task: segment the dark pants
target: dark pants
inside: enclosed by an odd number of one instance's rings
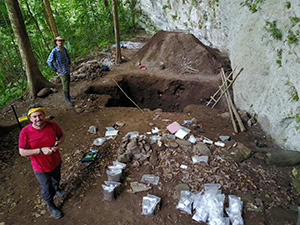
[[[34,172],[35,175],[42,188],[42,198],[46,201],[52,201],[55,194],[59,187],[59,183],[61,178],[61,164],[59,164],[56,168],[49,172]]]

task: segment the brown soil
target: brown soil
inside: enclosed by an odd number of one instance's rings
[[[99,71],[99,63],[94,71],[90,65],[83,78],[74,77],[71,86],[72,94],[76,96],[75,107],[68,107],[60,90],[44,98],[13,101],[18,115],[25,113],[27,106],[32,102],[44,104],[48,115],[61,126],[67,137],[61,148],[61,152],[63,160],[61,185],[67,193],[63,199],[54,198],[65,215],[59,220],[52,219],[41,197],[41,191],[32,171],[29,159],[18,155],[18,137],[19,131],[10,105],[1,109],[0,176],[0,224],[63,224],[121,224],[125,225],[154,224],[199,224],[188,214],[176,209],[178,199],[175,190],[176,184],[187,183],[193,191],[202,191],[204,183],[221,183],[223,193],[241,196],[244,203],[243,217],[246,224],[295,224],[297,219],[297,205],[299,205],[299,196],[291,184],[292,179],[290,167],[277,167],[267,164],[266,153],[277,149],[256,124],[245,131],[234,135],[230,119],[221,117],[227,110],[223,99],[214,109],[205,105],[208,99],[215,93],[221,82],[218,74],[222,66],[228,70],[225,58],[216,50],[207,48],[192,36],[181,33],[169,33],[161,31],[151,38],[141,50],[121,49],[125,62],[118,66],[112,66],[110,71]],[[102,186],[107,179],[106,170],[118,156],[118,149],[122,144],[122,139],[128,132],[137,131],[143,135],[156,126],[164,133],[168,125],[174,121],[182,123],[195,117],[203,127],[205,133],[199,133],[192,127],[188,127],[196,137],[205,136],[217,142],[219,135],[230,135],[238,144],[242,144],[253,151],[252,157],[239,163],[224,160],[221,155],[233,142],[226,143],[226,148],[210,147],[212,154],[207,164],[192,165],[190,158],[194,155],[192,146],[182,146],[172,149],[151,144],[156,156],[137,166],[134,161],[128,162],[122,178],[122,184],[114,202],[105,202]],[[152,190],[133,194],[130,187],[131,182],[140,180],[143,174],[154,174],[160,177],[159,185],[152,185]],[[148,193],[161,197],[161,205],[153,217],[141,215],[142,199]],[[113,126],[117,122],[122,122],[126,125],[118,128],[119,132],[115,139],[108,140],[100,147],[92,145],[94,140],[105,135],[106,127]],[[102,156],[92,164],[78,162],[83,154],[91,149],[96,150]],[[93,60],[100,62],[115,55],[100,54],[82,63],[86,64]],[[92,134],[87,131],[92,124],[98,128],[98,134]],[[142,110],[138,109],[121,91],[116,82],[125,92]],[[255,145],[259,141],[267,142],[267,147],[259,148]],[[179,167],[182,163],[188,165],[189,169],[185,171]],[[147,70],[140,70],[139,65],[145,65]],[[79,70],[83,66],[78,64],[74,70]],[[160,68],[162,60],[165,68]],[[23,127],[29,122],[23,122]]]

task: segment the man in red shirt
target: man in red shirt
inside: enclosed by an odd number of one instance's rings
[[[45,108],[38,104],[31,104],[27,110],[27,116],[31,123],[22,129],[19,136],[19,152],[21,156],[29,156],[31,161],[32,167],[35,175],[42,188],[42,197],[46,202],[50,212],[54,218],[60,218],[62,215],[61,211],[55,206],[53,199],[56,193],[60,197],[64,196],[64,191],[59,188],[59,184],[61,176],[60,168],[61,166],[61,158],[58,145],[64,142],[65,136],[63,132],[56,122],[47,120],[45,120]]]

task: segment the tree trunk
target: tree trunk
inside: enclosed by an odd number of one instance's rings
[[[54,85],[44,78],[41,73],[39,69],[32,50],[29,39],[21,12],[18,1],[16,0],[5,0],[6,6],[13,30],[17,41],[21,56],[26,72],[28,85],[27,88],[29,92],[30,97],[35,97],[40,89],[46,86],[53,87]]]
[[[52,34],[53,40],[58,36],[58,32],[57,28],[53,15],[49,1],[50,0],[43,0],[45,12],[46,12],[45,15],[46,21],[50,29]]]
[[[46,41],[42,31],[41,30],[38,23],[38,20],[34,18],[34,17],[33,13],[32,13],[29,5],[27,0],[25,0],[26,6],[31,19],[34,23],[37,29],[41,35],[42,39],[43,39],[44,43],[46,46],[49,52],[51,51],[51,50],[47,42]]]
[[[116,0],[112,0],[113,9],[114,25],[115,34],[116,46],[116,64],[119,64],[121,60],[121,56],[120,41],[119,30],[118,17],[117,4]]]

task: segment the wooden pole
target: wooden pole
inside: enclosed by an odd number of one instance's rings
[[[229,98],[228,98],[230,106],[231,106],[233,113],[237,121],[241,131],[242,132],[246,131],[246,129],[242,121],[238,112],[237,111],[231,98],[229,94]],[[225,83],[226,91],[228,90],[228,86],[226,81]],[[222,74],[222,75],[224,78],[225,80],[225,74]],[[243,68],[242,68],[239,73],[241,72]]]
[[[231,80],[229,85],[227,85],[227,83],[226,84],[226,88],[225,89],[223,93],[222,91],[222,93],[219,97],[217,101],[216,101],[212,107],[213,108],[221,98],[226,91],[227,91],[237,78],[243,70],[243,68],[241,68],[237,75],[236,75],[232,81]],[[229,77],[229,76],[225,78],[225,79],[226,83],[228,79]]]
[[[119,88],[128,99],[142,112],[144,113],[144,111],[130,98],[123,90],[114,79],[112,79]]]
[[[121,56],[120,41],[119,28],[118,17],[117,2],[116,0],[112,0],[113,10],[114,26],[115,33],[116,45],[116,64],[118,65],[121,61]]]
[[[216,103],[219,101],[222,96],[219,97],[217,101],[215,98],[218,94],[221,90],[222,92],[222,86],[223,88],[224,84],[223,82],[222,84],[217,91],[217,93],[216,91],[212,97],[211,95],[211,98],[209,102],[208,101],[207,106],[213,101]],[[226,80],[228,80],[234,72],[236,70],[236,66],[226,78]],[[212,109],[214,107],[213,105]]]
[[[231,106],[229,102],[229,98],[230,98],[228,91],[225,94],[226,101],[228,106],[228,108],[230,115],[233,127],[235,133],[238,133],[237,125],[236,124],[233,113]],[[223,83],[226,82],[224,76],[225,78],[225,74],[223,69],[222,67],[220,75]]]

